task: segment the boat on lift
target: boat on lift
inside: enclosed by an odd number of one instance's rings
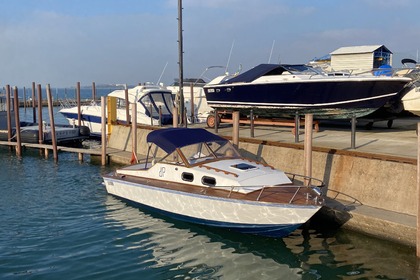
[[[377,71],[372,71],[368,74],[348,75],[330,75],[306,65],[272,64],[260,64],[254,68],[236,76],[220,76],[204,86],[207,101],[210,107],[220,110],[237,110],[246,115],[252,109],[256,115],[261,115],[271,117],[293,117],[297,114],[301,115],[310,113],[319,118],[327,118],[344,119],[368,115],[384,105],[401,91],[412,79],[408,77],[390,76],[391,69],[386,69],[384,76]]]
[[[405,110],[410,112],[420,117],[420,65],[415,60],[411,59],[404,59],[400,62],[404,65],[404,68],[398,72],[400,75],[407,76],[413,79],[413,81],[410,85],[405,91],[401,99],[404,109]]]
[[[202,128],[169,128],[151,131],[147,136],[149,147],[147,157],[139,162],[119,169],[112,173],[102,176],[108,193],[122,199],[179,220],[210,226],[224,228],[245,233],[274,237],[286,236],[305,223],[323,206],[324,199],[321,193],[323,182],[309,177],[286,173],[264,163],[241,157],[238,151],[229,141]]]

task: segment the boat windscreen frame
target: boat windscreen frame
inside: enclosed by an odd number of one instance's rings
[[[160,94],[162,98],[162,102],[164,103],[165,108],[162,108],[163,115],[172,115],[173,104],[170,104],[172,105],[168,105],[167,100],[167,98],[165,98],[165,94],[166,95],[170,96],[170,99],[172,103],[173,103],[173,96],[171,92],[161,91],[151,91],[139,98],[137,102],[141,104],[145,109],[145,113],[148,117],[152,118],[156,118],[159,119],[159,107],[157,106],[153,95],[157,95]],[[153,112],[150,111],[150,106],[146,105],[144,101],[147,97],[154,108],[154,112],[156,112],[156,115],[153,115]]]

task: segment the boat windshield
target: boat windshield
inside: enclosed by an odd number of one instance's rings
[[[192,165],[201,163],[206,161],[218,159],[229,158],[235,158],[240,157],[239,153],[229,141],[216,141],[212,142],[207,142],[197,143],[190,145],[182,147],[178,150],[181,152],[182,156],[179,153],[177,149],[160,160],[163,162],[174,164],[184,165],[183,158],[187,161],[188,165]]]
[[[148,115],[157,118],[159,117],[159,108],[161,108],[163,116],[164,115],[169,115],[172,113],[173,105],[173,101],[172,94],[169,92],[152,92],[140,98],[140,101],[144,106]]]
[[[318,70],[306,65],[283,65],[283,66],[286,70],[292,74],[308,75],[312,75],[321,74]]]
[[[228,141],[213,141],[215,142],[198,143],[191,145],[183,147],[180,150],[184,155],[190,165],[191,165],[214,159],[228,158],[241,157],[237,151],[232,144]]]

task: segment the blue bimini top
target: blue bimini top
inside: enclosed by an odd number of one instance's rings
[[[200,128],[169,128],[163,129],[155,130],[149,133],[147,137],[147,142],[155,144],[169,154],[178,148],[184,147],[190,145],[205,142],[227,142],[228,140],[217,135],[211,133],[204,129]]]

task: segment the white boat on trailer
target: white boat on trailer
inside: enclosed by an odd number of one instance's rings
[[[147,84],[137,86],[128,90],[129,113],[131,116],[132,110],[132,105],[135,101],[137,105],[137,123],[151,125],[155,126],[159,125],[172,124],[172,117],[173,101],[172,92],[159,86],[146,83]],[[81,106],[80,110],[81,112],[82,125],[89,127],[92,136],[96,136],[100,137],[101,133],[101,105],[93,101],[91,105]],[[125,90],[121,89],[122,90],[116,90],[108,94],[109,97],[116,97],[117,115],[117,122],[126,122],[126,105]],[[75,123],[78,119],[78,108],[75,106],[62,108],[59,112],[64,115],[71,125]]]
[[[266,164],[241,157],[236,148],[227,140],[200,128],[169,128],[151,131],[147,137],[149,148],[147,157],[136,164],[121,168],[110,174],[103,176],[106,189],[109,194],[180,220],[210,226],[225,228],[245,233],[274,237],[286,236],[305,223],[322,207],[324,200],[320,190],[323,185],[322,181],[294,174],[287,174]],[[308,186],[294,181],[308,181]]]

